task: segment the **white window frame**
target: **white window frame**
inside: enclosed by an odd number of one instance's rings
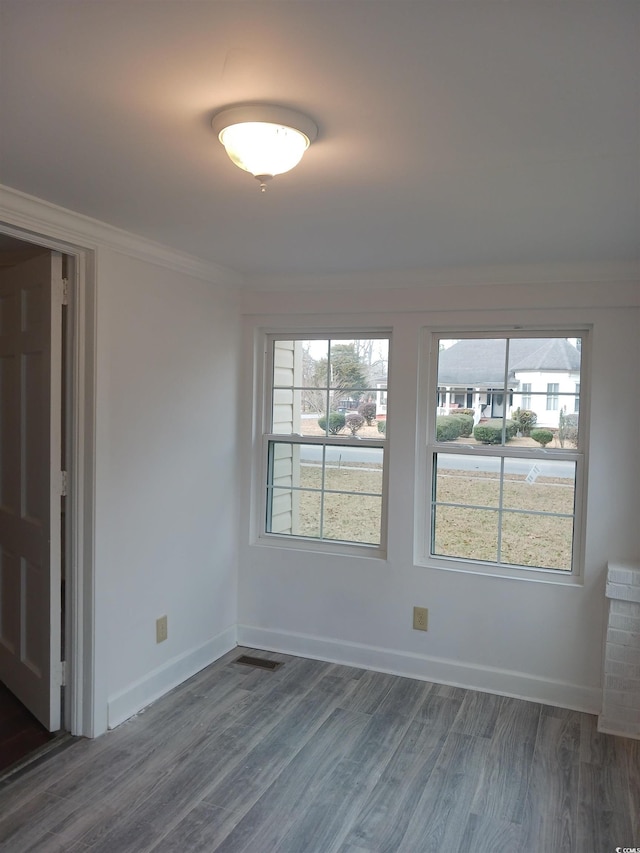
[[[306,330],[298,328],[294,331],[287,330],[265,331],[260,334],[263,367],[261,384],[259,390],[259,425],[261,436],[259,459],[260,475],[257,480],[260,484],[260,493],[257,497],[256,534],[254,541],[261,545],[289,549],[318,551],[330,554],[340,554],[371,558],[387,559],[388,480],[390,443],[389,434],[389,395],[392,335],[390,329],[348,327],[338,329]],[[272,432],[272,400],[274,366],[273,361],[274,341],[321,341],[366,340],[371,339],[387,340],[389,349],[387,371],[385,436],[378,439],[353,437],[349,434],[334,436],[314,436]],[[381,448],[383,452],[380,543],[376,544],[341,541],[267,531],[268,495],[268,482],[270,447],[273,442],[303,445],[315,444],[326,447],[364,447]]]
[[[590,372],[590,327],[556,327],[548,326],[532,329],[520,327],[428,328],[423,330],[422,353],[420,371],[419,425],[416,453],[417,464],[415,540],[414,545],[414,562],[418,565],[450,571],[568,585],[582,584],[587,492]],[[436,409],[433,401],[437,400],[439,342],[443,340],[477,339],[482,338],[546,337],[582,338],[581,356],[580,430],[578,447],[574,450],[533,448],[524,450],[506,445],[457,445],[455,449],[447,448],[447,442],[435,442]],[[541,568],[489,562],[461,557],[436,555],[432,551],[432,493],[434,473],[434,456],[448,453],[496,457],[575,461],[575,490],[572,565],[570,571],[551,568]]]

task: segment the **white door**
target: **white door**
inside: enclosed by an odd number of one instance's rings
[[[50,251],[0,272],[0,679],[50,732],[60,729],[61,641],[61,436],[62,280],[62,255]]]
[[[500,418],[504,416],[504,393],[494,392],[492,394],[492,405],[491,414],[492,418]]]

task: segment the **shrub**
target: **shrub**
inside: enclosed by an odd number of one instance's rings
[[[384,435],[386,435],[386,420],[379,420],[381,421],[377,421],[377,426],[378,432]]]
[[[534,411],[527,409],[522,409],[518,408],[513,413],[513,419],[517,425],[517,429],[521,432],[523,436],[529,436],[532,428],[534,427],[537,422],[537,415]]]
[[[483,424],[478,424],[473,430],[473,435],[476,440],[484,444],[502,444],[502,437],[503,423],[502,419],[492,419]],[[505,441],[507,442],[515,436],[517,431],[517,424],[512,420],[507,419],[505,422]]]
[[[460,436],[462,427],[462,421],[458,416],[445,415],[436,417],[436,440],[441,442],[452,441]]]
[[[578,441],[578,419],[579,417],[577,413],[565,414],[564,408],[560,411],[559,418],[558,439],[561,447],[565,447],[565,442],[569,442],[575,447],[577,447]]]
[[[474,424],[473,416],[465,413],[463,415],[457,412],[450,417],[454,417],[460,424],[460,437],[469,437],[472,435]]]
[[[475,412],[473,408],[461,408],[454,411],[455,415],[459,415],[460,414],[465,415],[469,415],[473,418]]]
[[[371,401],[361,403],[358,407],[358,413],[365,419],[368,426],[371,426],[376,416],[376,402]]]
[[[355,436],[358,430],[364,425],[365,421],[365,417],[357,412],[351,412],[346,415],[345,422],[346,426],[350,431],[353,436]]]
[[[330,412],[328,420],[328,427],[327,424],[327,417],[323,416],[318,419],[318,424],[322,430],[327,432],[332,435],[336,435],[344,428],[346,419],[344,414],[339,412]]]
[[[530,434],[531,437],[543,447],[544,447],[551,442],[554,436],[552,431],[547,429],[533,429]]]

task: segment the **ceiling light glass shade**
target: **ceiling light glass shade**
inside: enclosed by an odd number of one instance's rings
[[[309,144],[308,138],[296,130],[280,125],[255,122],[250,122],[228,126],[220,133],[219,137],[231,160],[239,167],[256,176],[272,176],[287,172],[299,163]]]
[[[248,105],[226,109],[213,117],[212,125],[231,160],[240,168],[254,175],[260,182],[263,189],[265,180],[288,171],[299,163],[305,151],[317,136],[317,127],[311,119],[292,110],[269,105]]]

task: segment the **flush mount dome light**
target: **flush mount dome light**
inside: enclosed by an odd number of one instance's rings
[[[299,163],[305,151],[317,136],[318,130],[314,122],[306,116],[290,109],[273,105],[242,105],[225,109],[215,115],[212,120],[212,127],[230,158],[238,167],[252,174],[258,179],[262,193],[266,188],[266,182],[276,175],[287,172]]]

